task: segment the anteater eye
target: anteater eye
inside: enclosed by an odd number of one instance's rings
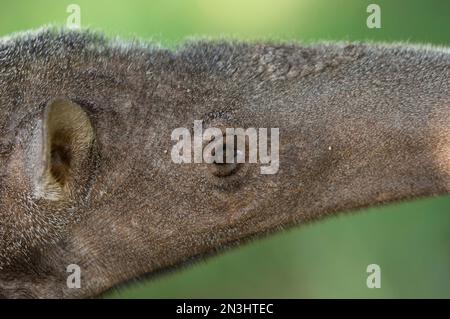
[[[217,140],[217,144],[210,154],[214,159],[209,165],[209,170],[212,175],[218,177],[227,177],[233,175],[239,171],[243,167],[245,159],[245,149],[241,150],[240,148],[245,148],[245,145],[243,146],[238,143],[236,135],[231,141],[228,138],[224,137],[220,140]],[[213,138],[209,143],[214,143],[215,139]]]
[[[222,163],[214,161],[212,169],[212,174],[218,177],[226,177],[231,175],[235,173],[239,170],[243,163],[237,163],[237,158],[240,150],[238,150],[236,145],[231,145],[224,144],[222,152],[223,153],[219,155],[223,158]],[[232,157],[232,162],[227,162],[227,159],[231,159]]]
[[[249,141],[238,131],[229,132],[229,130],[222,125],[219,125],[220,132],[216,130],[210,135],[210,139],[203,138],[204,146],[203,153],[205,165],[202,165],[202,170],[205,174],[206,181],[216,189],[221,190],[233,191],[238,189],[247,182],[249,176],[253,171],[250,160],[249,155]]]

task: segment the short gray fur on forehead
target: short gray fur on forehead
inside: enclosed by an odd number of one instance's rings
[[[164,73],[188,73],[194,78],[205,75],[236,78],[241,82],[281,81],[297,79],[351,62],[375,51],[379,54],[385,50],[397,52],[404,57],[408,55],[430,57],[448,54],[448,49],[428,46],[393,44],[371,44],[325,43],[313,45],[303,45],[298,43],[273,41],[251,42],[223,39],[219,40],[193,39],[181,44],[173,50],[166,49],[155,43],[147,43],[137,40],[124,41],[117,38],[109,39],[101,34],[87,30],[73,31],[52,27],[47,27],[35,31],[20,33],[0,39],[0,85],[4,77],[23,75],[31,61],[45,68],[49,61],[56,61],[61,68],[60,72],[64,71],[64,64],[66,60],[85,61],[95,58],[102,62],[113,59],[132,68],[140,64],[142,72],[157,73],[164,66]]]
[[[175,71],[178,67],[195,75],[199,73],[219,73],[225,76],[242,75],[246,73],[249,80],[258,77],[265,80],[281,80],[299,77],[324,70],[358,58],[374,49],[379,50],[384,47],[390,50],[398,50],[402,54],[406,54],[410,51],[420,50],[422,55],[432,55],[446,52],[446,49],[417,46],[410,46],[406,50],[405,46],[376,44],[376,48],[369,48],[365,45],[357,44],[325,44],[302,46],[296,43],[287,43],[271,41],[255,42],[245,42],[233,40],[191,40],[182,44],[173,50],[164,49],[160,45],[136,40],[124,41],[117,39],[108,39],[101,34],[86,30],[80,31],[70,31],[51,27],[37,30],[33,32],[20,33],[0,40],[0,65],[3,73],[18,72],[20,63],[26,64],[28,59],[46,59],[50,57],[56,58],[62,62],[69,57],[81,59],[90,56],[101,56],[101,59],[108,59],[120,56],[130,59],[129,63],[142,63],[150,67],[157,67],[159,63],[170,63]],[[236,65],[245,65],[245,69],[236,67]]]

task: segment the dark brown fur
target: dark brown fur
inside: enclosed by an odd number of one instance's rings
[[[252,237],[350,210],[393,201],[449,193],[450,187],[450,53],[448,49],[401,45],[325,44],[304,47],[297,44],[200,41],[189,43],[173,51],[139,43],[122,44],[88,32],[42,30],[0,40],[0,295],[7,297],[88,297],[97,295],[124,281],[169,268]],[[193,121],[201,119],[209,126],[280,128],[280,171],[273,175],[260,175],[258,165],[247,164],[231,178],[211,175],[210,164],[174,164],[170,158],[172,129],[192,126]],[[47,143],[37,132],[45,131],[46,113],[56,99],[77,103],[86,113],[93,131],[93,140],[81,142],[81,152],[66,150],[72,135],[56,135],[57,145],[49,163],[36,157]],[[69,289],[66,285],[68,264],[78,264],[82,271],[82,289]],[[45,173],[56,178],[48,183],[56,187],[66,185],[57,198],[47,198],[48,188],[43,187]]]

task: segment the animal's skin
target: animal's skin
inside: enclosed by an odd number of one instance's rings
[[[126,44],[87,32],[43,29],[0,39],[0,295],[4,297],[93,297],[125,281],[182,264],[254,237],[340,213],[382,203],[449,193],[450,187],[450,54],[449,49],[426,46],[367,44],[320,44],[311,46],[283,43],[248,43],[228,41],[193,41],[173,51],[137,42]],[[174,164],[171,159],[171,131],[179,126],[191,128],[194,120],[204,120],[206,127],[280,127],[280,167],[277,174],[261,175],[257,164],[246,164],[229,177],[214,176],[215,164]],[[79,264],[82,272],[81,289],[69,289],[66,285],[68,264]]]

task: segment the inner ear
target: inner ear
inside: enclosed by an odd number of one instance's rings
[[[89,118],[84,110],[77,104],[65,99],[58,99],[48,104],[44,112],[42,122],[42,143],[41,156],[42,162],[41,172],[37,187],[41,196],[51,200],[58,200],[62,197],[70,197],[75,188],[82,185],[76,185],[77,181],[83,180],[82,176],[88,173],[84,171],[89,156],[93,141],[93,129]]]
[[[61,187],[65,185],[69,177],[70,173],[71,162],[72,152],[72,137],[69,132],[60,131],[55,133],[51,138],[50,153],[50,173],[57,183],[61,184]]]

